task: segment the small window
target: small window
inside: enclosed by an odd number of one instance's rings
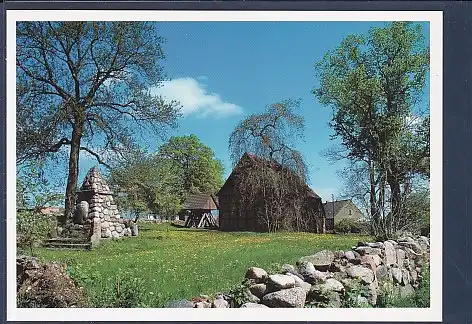
[[[351,215],[352,215],[352,211],[353,210],[349,209],[348,214]]]

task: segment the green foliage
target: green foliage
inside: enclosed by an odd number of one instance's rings
[[[368,297],[367,287],[361,283],[359,279],[353,279],[350,285],[345,294],[342,305],[343,308],[373,308],[364,298]]]
[[[301,256],[313,254],[317,250],[346,250],[360,241],[369,241],[368,237],[356,235],[343,236],[339,235],[320,235],[309,233],[280,233],[224,232],[199,230],[175,227],[168,224],[156,224],[142,222],[140,226],[140,235],[132,239],[102,242],[96,249],[89,251],[39,248],[37,253],[42,261],[54,260],[66,263],[73,278],[84,288],[84,292],[89,296],[98,296],[105,293],[109,295],[118,275],[124,273],[123,278],[139,278],[145,281],[143,302],[152,307],[165,307],[170,300],[188,299],[204,294],[210,295],[219,292],[227,292],[240,282],[249,267],[254,266],[269,270],[273,264],[280,263],[294,264]]]
[[[164,216],[176,215],[182,209],[182,204],[189,193],[198,192],[206,192],[215,193],[221,186],[223,182],[223,167],[221,162],[215,158],[213,151],[202,143],[194,134],[189,136],[173,137],[159,148],[158,153],[150,154],[137,150],[112,168],[109,181],[112,186],[116,186],[118,191],[126,194],[117,198],[117,202],[122,209],[133,212],[137,216],[143,213],[152,213]]]
[[[39,211],[43,207],[50,204],[54,205],[62,201],[64,196],[52,190],[49,182],[44,175],[43,170],[43,163],[36,161],[24,165],[18,173],[16,183],[16,198],[17,208],[31,208]]]
[[[235,286],[229,290],[229,294],[231,297],[231,303],[232,303],[231,307],[239,307],[245,303],[247,302],[248,298],[247,298],[250,285],[251,285],[251,281],[248,279],[244,279],[243,282]]]
[[[350,233],[365,233],[369,232],[366,229],[366,224],[362,222],[353,219],[347,218],[341,220],[334,225],[334,229],[336,233],[341,233],[345,234]]]
[[[333,116],[330,125],[334,132],[333,137],[341,139],[341,149],[333,155],[338,159],[346,158],[362,165],[367,169],[366,176],[367,188],[362,190],[364,197],[356,197],[369,202],[369,211],[373,224],[372,228],[382,236],[391,237],[396,233],[404,220],[403,203],[405,197],[411,190],[413,180],[415,176],[429,177],[429,113],[421,109],[418,105],[422,98],[429,66],[429,49],[425,44],[420,25],[404,22],[394,22],[380,28],[372,28],[367,35],[348,35],[336,49],[328,53],[316,66],[316,72],[320,79],[320,85],[312,91],[322,104],[332,108]],[[392,216],[386,217],[390,210]]]
[[[115,187],[115,189],[122,194],[115,199],[121,210],[130,211],[138,218],[141,213],[153,213],[161,215],[175,215],[181,208],[181,201],[184,193],[181,173],[178,167],[171,161],[139,151],[137,151],[118,164],[111,170],[109,180],[110,185]]]
[[[191,193],[215,193],[219,190],[223,183],[223,175],[224,169],[221,161],[216,158],[212,149],[203,144],[196,135],[192,134],[188,136],[183,136],[171,137],[169,141],[160,147],[157,155],[166,160],[174,161],[182,177],[183,187],[186,194]]]
[[[149,294],[146,294],[146,284],[144,280],[140,278],[134,277],[132,273],[128,272],[120,272],[114,277],[104,278],[103,273],[96,271],[91,273],[81,272],[81,267],[76,265],[75,267],[68,267],[67,272],[72,279],[80,285],[90,286],[95,285],[99,288],[92,291],[88,298],[88,302],[91,307],[104,308],[126,308],[149,307]]]
[[[49,235],[54,226],[53,220],[48,216],[37,213],[30,211],[26,211],[17,213],[16,224],[17,229],[16,230],[17,244],[19,248],[23,249],[28,248],[32,256],[33,254],[33,247],[41,244]]]
[[[395,286],[391,283],[382,289],[379,295],[376,307],[383,308],[426,308],[430,307],[430,280],[429,267],[423,270],[422,276],[423,276],[418,287],[413,295],[409,296],[401,296],[398,291],[398,286]]]

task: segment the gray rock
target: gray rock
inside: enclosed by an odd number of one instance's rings
[[[251,279],[258,283],[264,282],[268,275],[266,271],[264,269],[256,267],[252,267],[248,269],[246,273],[245,278]]]
[[[372,248],[368,246],[360,246],[362,247],[358,247],[354,250],[357,252],[362,256],[367,254],[371,254],[372,252]]]
[[[376,274],[377,280],[381,281],[389,279],[389,272],[387,267],[383,265],[380,265],[376,270]]]
[[[328,277],[327,273],[316,270],[313,273],[306,277],[305,276],[305,281],[312,284],[316,283],[320,283],[325,282]]]
[[[385,261],[386,265],[395,265],[396,263],[396,254],[394,246],[390,241],[387,241],[384,243],[385,247]]]
[[[295,281],[295,287],[300,287],[302,288],[308,293],[311,288],[311,284],[307,282],[304,281],[297,276],[296,276],[292,274],[286,274],[293,277]]]
[[[240,307],[243,308],[269,308],[269,307],[262,304],[254,303],[245,303]]]
[[[208,302],[204,301],[200,301],[202,302],[198,302],[195,304],[195,308],[211,308],[212,306],[212,304]]]
[[[367,247],[368,246],[372,248],[375,248],[384,249],[384,243],[382,242],[375,242],[373,243],[367,243]]]
[[[399,245],[406,247],[413,250],[415,253],[420,255],[424,252],[423,251],[421,247],[418,243],[414,242],[410,242],[402,241],[404,242],[399,242]]]
[[[334,259],[334,253],[331,251],[327,250],[323,250],[316,253],[310,256],[306,256],[301,258],[297,263],[297,265],[305,261],[311,262],[317,270],[324,271],[328,270],[329,266],[330,266]]]
[[[408,285],[395,287],[395,289],[394,291],[402,297],[404,297],[403,298],[412,296],[415,292],[414,288],[409,284]]]
[[[138,236],[138,225],[134,222],[133,221],[130,225],[131,233],[132,236]]]
[[[270,275],[268,278],[267,284],[269,288],[271,291],[283,289],[292,288],[295,286],[295,280],[293,276],[278,274],[274,274],[276,275]]]
[[[401,268],[402,276],[402,284],[404,285],[408,285],[410,282],[410,274],[408,270],[403,268],[402,270]]]
[[[229,308],[229,304],[226,300],[222,299],[215,299],[212,304],[212,307],[215,308]]]
[[[426,251],[430,246],[430,243],[428,238],[424,236],[420,236],[418,239],[418,243],[421,247],[422,249]]]
[[[297,267],[298,269],[298,273],[305,278],[309,276],[314,273],[316,269],[312,263],[308,261],[303,261],[299,263]]]
[[[263,298],[261,302],[265,305],[274,308],[303,308],[305,304],[306,298],[306,293],[302,287],[298,287],[291,288],[282,290],[267,294]]]
[[[73,219],[74,224],[83,224],[86,219],[88,218],[89,210],[89,205],[87,201],[82,201],[77,204]]]
[[[266,284],[262,283],[257,283],[259,284],[255,284],[249,287],[250,293],[259,298],[262,298],[267,292],[267,288]]]
[[[356,258],[353,251],[346,251],[345,253],[344,251],[344,255],[347,260],[352,260]]]
[[[252,303],[259,303],[261,299],[251,293],[249,289],[248,290],[244,292],[243,297],[243,303],[251,302]]]
[[[418,275],[416,271],[415,270],[411,270],[409,271],[410,275],[410,283],[414,283],[417,282],[418,278]]]
[[[169,302],[166,307],[169,308],[194,308],[194,307],[193,303],[187,300],[175,300]]]
[[[342,292],[344,291],[344,287],[341,282],[333,278],[330,278],[326,280],[326,281],[323,285],[325,289],[329,291]]]
[[[402,281],[402,273],[401,269],[397,268],[392,268],[391,271],[394,282],[401,283]]]
[[[346,272],[350,278],[358,278],[363,282],[367,284],[370,284],[374,279],[374,274],[371,269],[365,268],[367,267],[353,265],[346,269]]]
[[[397,249],[396,251],[397,259],[397,264],[399,267],[403,267],[405,258],[406,258],[406,253],[405,251],[401,249]]]
[[[378,296],[378,287],[379,289],[378,281],[374,280],[371,284],[368,285],[367,292],[367,298],[369,303],[374,306],[376,305]]]

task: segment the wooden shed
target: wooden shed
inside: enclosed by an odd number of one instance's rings
[[[210,211],[218,210],[218,202],[216,197],[211,194],[207,193],[199,193],[195,194],[190,194],[187,198],[183,205],[183,209],[187,212],[188,217],[185,223],[185,227],[217,227],[218,225],[216,220]]]
[[[312,190],[306,184],[302,179],[286,168],[248,153],[245,153],[235,167],[223,186],[217,194],[219,201],[219,230],[234,231],[251,231],[264,232],[276,230],[307,231],[318,233],[325,233],[325,214],[321,198]],[[277,203],[279,210],[275,212],[271,211],[270,199],[266,199],[268,191],[277,191],[277,184],[281,181],[290,181],[289,190]],[[270,221],[271,213],[277,213],[278,219]],[[270,174],[271,180],[269,185],[265,181],[266,174]],[[254,176],[256,179],[256,186],[254,183]],[[250,178],[253,179],[249,185]]]

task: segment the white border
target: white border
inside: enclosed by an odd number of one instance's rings
[[[7,10],[7,125],[7,226],[7,321],[65,321],[72,320],[91,321],[95,320],[106,321],[186,321],[222,321],[226,320],[253,321],[407,321],[442,321],[442,149],[442,78],[443,16],[442,11],[247,11],[89,11]],[[424,309],[229,309],[75,309],[16,309],[16,243],[15,216],[16,214],[16,133],[15,98],[16,70],[15,66],[16,48],[15,26],[17,21],[39,21],[54,20],[60,17],[61,20],[104,21],[246,21],[430,21],[430,48],[431,52],[430,83],[431,146],[431,307]]]

